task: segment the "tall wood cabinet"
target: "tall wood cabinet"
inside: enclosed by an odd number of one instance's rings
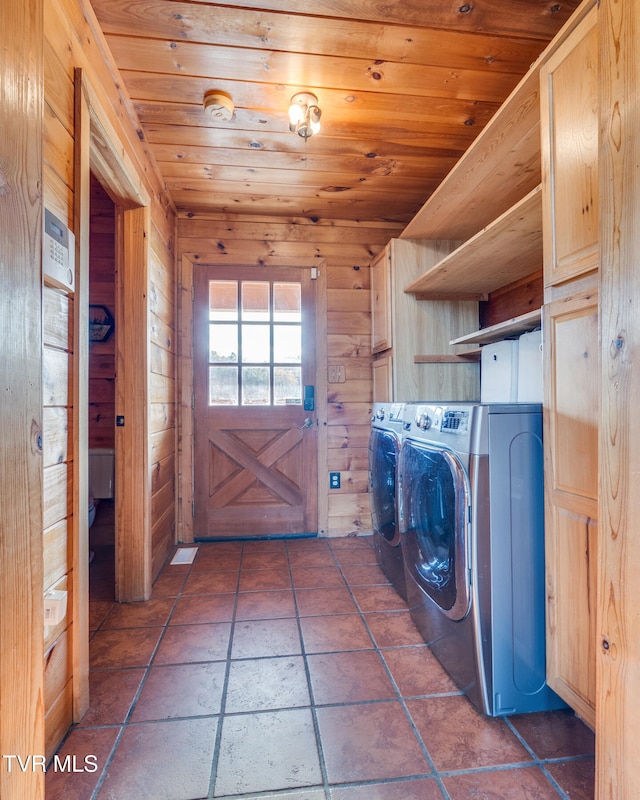
[[[476,400],[479,396],[479,368],[477,361],[461,358],[450,344],[451,339],[478,327],[478,303],[474,301],[461,302],[449,300],[420,300],[404,290],[406,286],[452,251],[457,243],[446,241],[420,241],[392,239],[371,264],[372,353],[378,354],[373,363],[374,385],[374,401],[396,400],[400,401],[423,400]]]
[[[591,725],[595,726],[596,612],[598,488],[598,436],[600,409],[598,306],[598,50],[597,13],[595,6],[541,69],[541,121],[545,306],[543,311],[545,351],[545,423],[547,611],[547,676],[549,684]]]

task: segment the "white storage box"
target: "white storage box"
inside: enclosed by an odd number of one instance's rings
[[[519,399],[517,395],[518,385],[518,339],[504,340],[483,346],[481,354],[481,402],[517,402]]]

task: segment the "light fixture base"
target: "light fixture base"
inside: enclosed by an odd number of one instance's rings
[[[318,106],[318,98],[313,92],[299,92],[291,97],[290,105],[298,105],[305,109],[310,106]]]
[[[205,93],[203,103],[204,108],[212,117],[215,121],[231,121],[235,110],[233,101],[228,93],[218,90],[213,90]]]

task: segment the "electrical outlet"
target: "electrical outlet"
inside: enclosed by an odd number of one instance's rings
[[[329,485],[330,489],[340,489],[340,472],[330,472],[329,475],[330,480]]]

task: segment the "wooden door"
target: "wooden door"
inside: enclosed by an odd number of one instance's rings
[[[599,373],[598,298],[595,291],[545,306],[545,339],[548,355],[546,378],[545,440],[546,460],[546,521],[545,525],[547,588],[547,678],[549,685],[591,725],[595,723],[596,684],[595,679],[597,637],[595,608],[598,535],[598,493]]]
[[[194,531],[196,539],[315,534],[317,530],[317,427],[314,392],[316,372],[314,292],[310,269],[224,268],[207,266],[197,267],[194,276]]]
[[[597,661],[596,774],[595,798],[640,798],[640,773],[637,756],[640,737],[640,584],[637,573],[640,562],[640,537],[637,530],[640,517],[640,418],[638,414],[640,379],[637,356],[640,345],[640,271],[637,259],[640,252],[640,71],[637,64],[640,51],[640,3],[603,0],[598,5],[600,48],[600,173],[601,323],[600,327],[602,363],[600,455],[601,459],[599,508],[602,521],[598,563]]]
[[[1,707],[0,746],[2,755],[44,754],[44,700],[50,687],[43,682],[43,429],[41,262],[42,213],[44,76],[42,39],[43,0],[10,0],[2,5],[3,24],[0,33],[0,73],[4,79],[0,105],[0,161],[2,168],[0,259],[2,346],[0,350],[0,370],[4,387],[0,407],[2,446],[0,450],[0,500],[2,507],[0,542],[0,578],[2,613],[0,617],[0,687]],[[6,798],[41,800],[45,797],[44,769],[21,768],[8,756],[0,768],[0,797]],[[49,441],[44,439],[44,450],[49,450]]]
[[[541,136],[543,187],[544,277],[546,286],[556,285],[598,268],[599,258],[598,227],[598,44],[597,11],[595,7],[541,70]]]

